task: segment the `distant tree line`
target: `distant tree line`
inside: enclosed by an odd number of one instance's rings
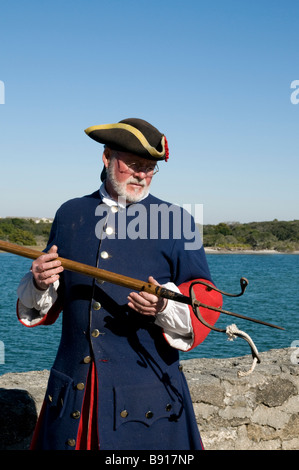
[[[279,251],[287,251],[291,252],[299,249],[299,220],[287,221],[279,221],[275,219],[274,221],[243,223],[234,222],[220,223],[216,225],[203,225],[203,241],[205,247],[220,249],[247,249],[256,250],[271,249]],[[42,246],[46,246],[52,223],[53,222],[40,220],[37,224],[35,219],[11,218],[0,218],[0,239],[21,245]]]
[[[20,245],[34,246],[39,245],[46,245],[49,235],[52,223],[40,220],[38,223],[34,219],[12,218],[0,218],[0,239],[6,241]]]
[[[204,246],[207,247],[222,249],[242,249],[261,250],[268,249],[280,251],[292,251],[299,250],[299,220],[287,221],[279,221],[276,219],[272,221],[262,222],[240,223],[236,222],[228,223],[220,223],[216,225],[203,225],[203,238]]]

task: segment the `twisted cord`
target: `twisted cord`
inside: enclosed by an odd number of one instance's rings
[[[242,338],[248,342],[251,348],[252,355],[253,359],[253,362],[251,367],[247,372],[239,371],[238,372],[238,377],[244,377],[250,375],[254,370],[257,363],[260,363],[260,360],[258,351],[253,341],[250,336],[246,333],[238,329],[238,327],[234,324],[232,324],[226,327],[226,333],[228,337],[228,340],[232,341],[237,337],[238,337]]]

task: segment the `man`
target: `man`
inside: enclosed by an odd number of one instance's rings
[[[212,282],[202,245],[186,248],[187,239],[182,229],[178,237],[178,229],[186,224],[186,212],[149,194],[150,183],[157,170],[157,161],[168,160],[168,146],[166,137],[145,120],[130,118],[115,124],[93,126],[85,131],[92,139],[105,145],[103,157],[102,187],[90,195],[74,199],[62,205],[55,217],[45,254],[33,262],[31,271],[24,276],[18,289],[18,315],[21,322],[28,327],[53,323],[63,310],[63,321],[61,341],[50,375],[45,398],[32,443],[32,449],[169,450],[203,449],[186,381],[179,365],[179,350],[187,351],[198,345],[210,331],[196,319],[191,307],[143,292],[131,292],[126,288],[99,281],[64,270],[57,259],[58,251],[60,256],[134,278],[148,281],[188,295],[190,283],[197,278]],[[201,301],[221,307],[221,295],[200,286],[197,291]],[[157,216],[161,207],[168,209],[167,237],[162,229],[163,218]],[[202,312],[208,322],[214,324],[218,315],[204,308]],[[198,236],[194,222],[190,215],[194,238]]]

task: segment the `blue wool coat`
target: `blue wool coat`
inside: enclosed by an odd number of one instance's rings
[[[86,382],[91,360],[95,363],[98,380],[98,429],[100,450],[147,450],[180,450],[201,449],[202,446],[185,377],[179,366],[179,352],[168,344],[160,327],[154,324],[154,319],[137,313],[127,306],[127,297],[131,290],[108,283],[102,283],[76,273],[64,271],[61,281],[58,300],[48,314],[47,323],[53,322],[53,312],[63,310],[62,336],[56,358],[51,371],[35,447],[39,449],[58,449],[73,450],[76,442]],[[69,201],[61,206],[54,220],[47,250],[54,244],[58,246],[59,256],[146,281],[151,274],[161,285],[169,281],[178,285],[198,278],[211,279],[203,248],[192,250],[186,249],[184,234],[179,238],[178,221],[182,229],[184,210],[178,209],[169,224],[169,233],[161,233],[160,223],[149,231],[155,222],[151,209],[159,207],[170,208],[170,205],[150,195],[140,203],[116,212],[102,202],[99,191],[89,195]]]

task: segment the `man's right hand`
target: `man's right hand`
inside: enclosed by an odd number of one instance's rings
[[[60,261],[55,259],[59,257],[57,251],[58,250],[57,246],[53,245],[47,254],[42,255],[34,261],[33,261],[31,269],[36,287],[41,290],[45,290],[48,289],[49,285],[53,283],[60,278],[59,274],[65,269],[61,265]]]

